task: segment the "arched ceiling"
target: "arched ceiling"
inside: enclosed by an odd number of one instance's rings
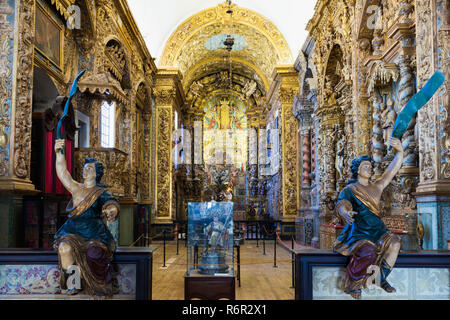
[[[313,12],[314,4],[296,0],[236,0],[232,1],[232,16],[226,11],[230,8],[225,0],[193,0],[185,1],[175,0],[153,1],[127,0],[153,56],[156,56],[152,46],[157,48],[156,60],[159,68],[178,68],[183,76],[182,82],[189,106],[200,108],[206,94],[218,89],[226,89],[230,72],[230,56],[223,43],[228,34],[232,34],[235,41],[231,55],[232,85],[228,84],[228,90],[240,95],[253,105],[262,109],[266,102],[264,97],[269,89],[273,71],[277,65],[293,64],[297,54],[306,37],[305,27]],[[173,26],[161,44],[161,38],[168,26]],[[285,39],[284,32],[289,36],[290,42]],[[154,30],[147,27],[154,22]],[[278,27],[283,27],[283,33]]]
[[[262,92],[267,90],[268,81],[274,68],[278,64],[286,64],[292,61],[292,53],[287,42],[281,33],[272,22],[255,12],[232,4],[233,15],[226,13],[229,8],[226,3],[222,3],[217,6],[201,11],[181,23],[168,39],[159,64],[164,67],[174,67],[179,68],[184,77],[183,85],[186,89],[200,76],[216,73],[229,69],[229,54],[225,49],[223,42],[227,34],[233,34],[235,41],[231,54],[232,68],[233,72],[238,72],[257,82]]]
[[[200,29],[187,40],[183,45],[179,45],[175,54],[176,58],[171,60],[169,56],[173,54],[170,49],[163,55],[161,63],[165,63],[171,66],[176,66],[186,78],[184,82],[185,86],[189,86],[192,77],[187,77],[201,66],[204,72],[222,69],[216,67],[229,65],[229,54],[223,47],[223,41],[218,42],[214,49],[207,49],[205,45],[207,41],[217,36],[223,36],[218,39],[225,39],[224,26],[222,23],[214,23]],[[274,67],[281,59],[280,53],[265,35],[252,27],[239,23],[233,23],[233,34],[235,39],[239,36],[245,39],[245,45],[238,49],[232,51],[232,60],[246,66],[265,78],[270,77]],[[220,43],[222,48],[217,45]],[[291,52],[285,52],[286,55]],[[203,63],[206,61],[210,63]]]
[[[229,60],[213,58],[207,59],[198,62],[184,77],[185,89],[189,88],[195,80],[223,71],[228,71],[229,67]],[[268,88],[268,83],[266,77],[258,67],[241,58],[233,57],[232,73],[241,75],[247,79],[247,81],[253,80],[257,83],[260,90],[265,93],[266,88]]]
[[[141,33],[151,54],[156,60],[156,64],[160,66],[160,60],[164,47],[168,39],[183,21],[203,10],[216,6],[225,0],[127,0],[129,6]],[[233,0],[231,1],[240,7],[249,9],[254,11],[265,17],[273,23],[283,35],[288,43],[294,59],[296,58],[307,37],[306,25],[313,15],[316,0],[279,0],[275,1],[271,0]],[[293,64],[294,60],[288,62]]]

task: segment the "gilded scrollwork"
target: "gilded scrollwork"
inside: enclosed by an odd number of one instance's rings
[[[18,21],[21,21],[18,33],[18,40],[19,46],[17,56],[17,60],[20,67],[17,72],[16,106],[15,115],[14,174],[19,178],[25,179],[29,177],[31,138],[31,118],[32,98],[33,72],[33,54],[34,24],[35,0],[22,0],[19,4]]]
[[[413,75],[411,71],[410,63],[410,59],[405,56],[400,56],[400,62],[399,60],[400,68],[399,95],[399,99],[400,111],[413,96]],[[417,158],[416,153],[415,132],[414,128],[416,124],[416,119],[414,118],[410,123],[407,130],[404,135],[402,141],[405,150],[405,154],[404,165],[410,167],[417,167],[416,158]]]
[[[171,125],[172,113],[170,108],[160,107],[157,111],[157,121],[158,125],[157,130],[158,147],[157,152],[157,161],[156,168],[158,173],[157,178],[156,191],[157,193],[156,198],[158,217],[170,217],[171,213],[171,191],[172,193],[171,185],[172,181],[171,160],[171,144],[166,142],[172,141],[171,136]],[[166,95],[164,95],[164,100],[167,104]],[[167,92],[166,90],[161,92]]]
[[[437,67],[448,75],[448,28],[444,27],[447,11],[445,1],[425,0],[412,1],[408,0],[357,1],[322,0],[317,3],[314,15],[307,25],[308,34],[314,41],[314,49],[308,59],[312,59],[316,71],[313,75],[317,82],[317,98],[314,102],[314,116],[318,125],[315,130],[316,153],[314,190],[321,185],[319,206],[326,212],[329,204],[339,186],[339,180],[343,174],[347,181],[350,177],[349,160],[364,154],[370,155],[375,163],[374,180],[384,171],[392,155],[388,150],[388,142],[398,114],[415,92],[422,88]],[[420,188],[419,175],[422,184],[449,177],[448,144],[448,94],[443,88],[419,113],[417,120],[411,122],[403,139],[403,146],[406,153],[402,169],[385,194],[386,204],[385,213],[408,219],[413,219],[417,210],[414,193]],[[334,104],[342,109],[341,116],[332,116]],[[301,73],[306,64],[303,56],[299,58]],[[342,154],[344,158],[343,169],[340,173]],[[340,125],[342,129],[335,131],[335,125]],[[324,235],[331,232],[324,230]]]
[[[428,181],[437,177],[437,169],[434,157],[437,140],[436,133],[436,111],[433,99],[424,107],[420,110],[418,115],[419,123],[419,149],[420,153],[419,158],[421,171],[420,176],[420,181]],[[430,54],[430,48],[433,48],[433,43],[432,34],[428,31],[433,29],[432,23],[431,0],[419,0],[416,2],[417,20],[417,70],[418,88],[420,89],[430,77],[433,69],[433,54]]]
[[[2,49],[2,53],[0,56],[0,176],[4,176],[7,175],[9,168],[9,134],[10,126],[11,95],[12,71],[13,31],[13,27],[7,18],[9,16],[14,12],[7,2],[0,4],[0,45]]]
[[[208,27],[218,20],[223,24],[228,18],[227,12],[228,7],[224,2],[215,7],[202,11],[183,22],[170,37],[166,44],[160,63],[161,66],[174,66],[179,62],[180,54],[188,42],[193,36],[203,33],[204,27]],[[251,26],[254,31],[254,35],[260,34],[272,43],[267,49],[271,48],[276,50],[266,54],[257,54],[263,59],[269,55],[279,57],[278,64],[289,63],[292,59],[292,54],[286,41],[274,24],[257,13],[247,9],[232,5],[234,23],[238,28],[247,26]],[[210,37],[216,35],[213,33],[209,33]],[[273,70],[274,64],[272,68],[269,72]],[[185,58],[189,58],[188,54]]]
[[[85,158],[94,158],[100,162],[105,166],[105,174],[101,182],[108,186],[108,188],[113,195],[119,197],[124,197],[127,193],[126,187],[129,182],[129,176],[128,169],[126,165],[128,161],[128,155],[122,151],[115,149],[92,148],[88,149],[81,148],[75,152],[74,157],[76,172],[75,170],[75,175],[77,178],[81,178],[81,168],[83,167]]]
[[[450,179],[450,120],[449,115],[450,109],[450,95],[448,91],[450,84],[449,77],[450,79],[450,34],[449,30],[440,26],[437,36],[437,43],[439,47],[439,52],[438,59],[440,67],[445,76],[445,83],[444,88],[438,98],[439,110],[439,130],[442,134],[440,141],[441,150],[440,165],[440,175],[442,179]],[[443,22],[448,14],[448,8],[438,11],[438,19]],[[439,6],[444,6],[447,1],[437,1]]]
[[[176,89],[172,88],[155,88],[153,92],[155,97],[156,103],[159,107],[159,105],[164,106],[169,106],[173,104],[175,100],[176,96]]]

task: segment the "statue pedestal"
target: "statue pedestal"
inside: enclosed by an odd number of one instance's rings
[[[213,275],[223,273],[227,273],[228,267],[225,263],[225,255],[215,251],[209,251],[203,255],[201,262],[202,263],[198,265],[199,273],[207,275]]]
[[[185,276],[185,300],[190,300],[196,298],[206,300],[213,300],[224,299],[235,300],[235,277],[225,276],[226,277],[214,276]]]
[[[423,250],[432,250],[447,249],[447,241],[449,240],[450,222],[450,185],[443,183],[440,184],[436,183],[424,184],[420,184],[415,195],[417,203],[417,221],[422,223],[424,227]]]
[[[446,251],[401,251],[388,281],[397,289],[397,293],[388,293],[377,287],[363,290],[362,300],[370,299],[383,300],[389,299],[396,300],[449,300],[448,288],[450,283],[450,253]],[[354,300],[351,296],[343,291],[343,286],[346,276],[346,267],[350,257],[343,256],[330,250],[295,250],[295,300]]]
[[[0,281],[0,300],[8,299],[23,300],[47,299],[52,300],[85,300],[94,298],[82,292],[76,295],[69,296],[60,288],[59,279],[58,254],[55,250],[49,250],[14,248],[0,249],[0,274],[6,277]],[[116,278],[120,289],[111,299],[132,300],[152,300],[152,278],[153,252],[158,248],[154,247],[118,247],[114,254],[113,263],[117,269]],[[8,279],[13,279],[11,283]]]

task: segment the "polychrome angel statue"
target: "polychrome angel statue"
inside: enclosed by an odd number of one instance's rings
[[[56,171],[58,177],[66,189],[71,193],[72,197],[67,207],[68,218],[55,235],[54,247],[58,252],[60,271],[60,283],[62,288],[66,290],[66,282],[69,275],[67,271],[72,265],[76,265],[80,271],[82,288],[69,288],[68,294],[76,294],[82,290],[91,295],[101,297],[110,297],[113,293],[113,280],[114,270],[111,263],[115,249],[115,241],[104,220],[112,222],[118,218],[120,207],[118,202],[107,190],[105,185],[100,182],[103,175],[103,165],[94,159],[86,158],[82,174],[83,184],[73,180],[67,169],[66,160],[63,153],[65,140],[59,138],[55,141],[56,163]]]
[[[339,195],[336,209],[339,215],[346,224],[344,229],[338,237],[333,246],[335,251],[351,258],[347,268],[346,286],[344,291],[356,299],[360,299],[362,288],[372,284],[367,282],[371,275],[368,271],[369,267],[374,266],[378,267],[380,277],[379,282],[381,288],[388,292],[396,292],[395,288],[390,285],[387,279],[392,270],[401,247],[401,240],[399,236],[389,231],[381,219],[381,197],[383,190],[387,187],[401,167],[403,159],[403,148],[399,139],[391,137],[390,143],[396,152],[395,158],[380,178],[371,184],[372,169],[371,158],[366,155],[352,160],[351,169],[353,178],[342,191]]]

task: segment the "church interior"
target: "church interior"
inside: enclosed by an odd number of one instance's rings
[[[0,0],[0,270],[0,300],[57,299],[204,300],[339,300],[343,299],[450,300],[450,47],[450,0],[315,0],[308,1],[216,0]],[[353,274],[350,267],[371,256],[362,276]],[[95,276],[103,272],[110,289],[104,291]],[[370,275],[368,266],[378,269]]]

